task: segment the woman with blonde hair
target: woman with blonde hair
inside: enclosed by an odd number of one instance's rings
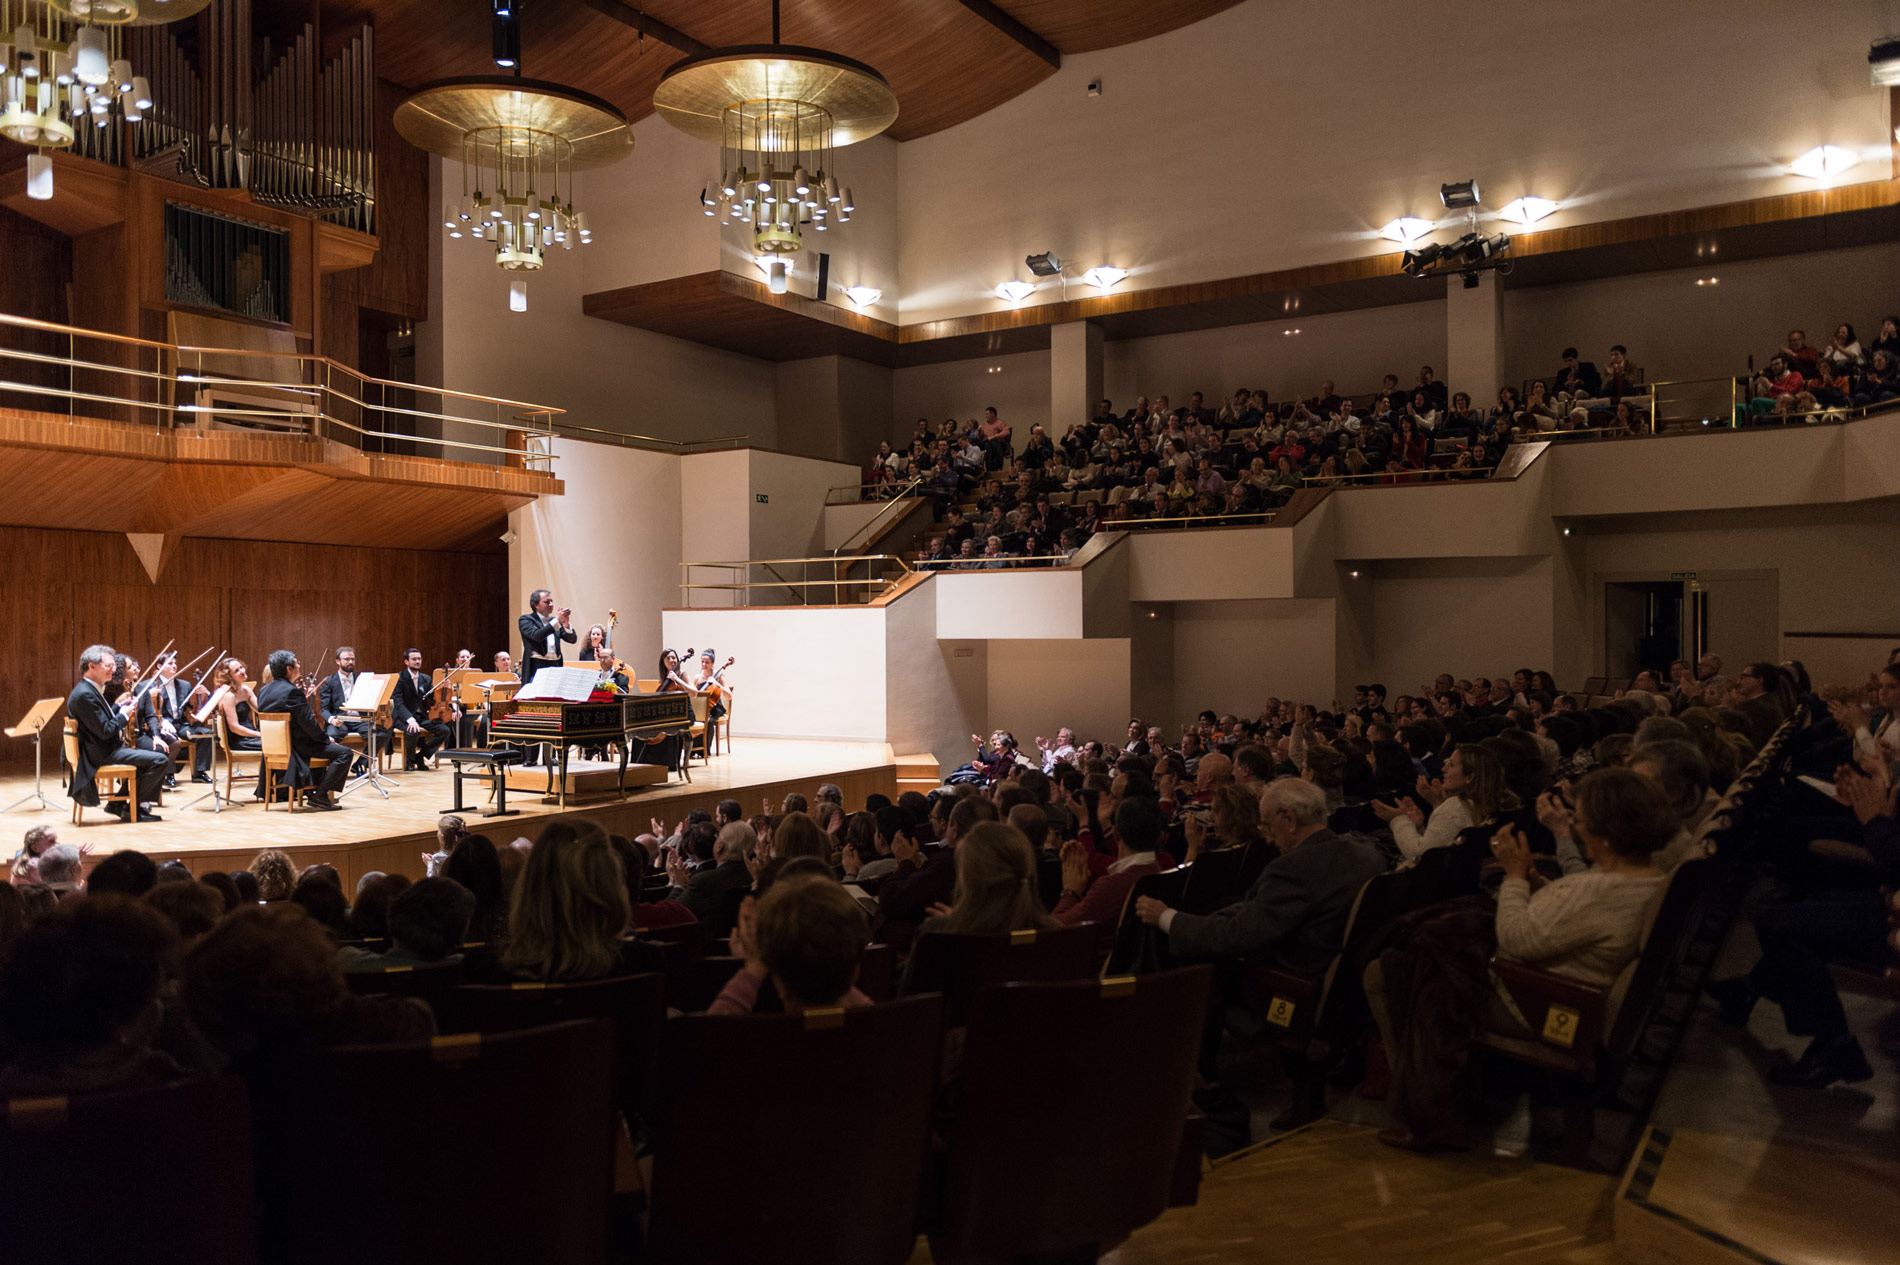
[[[258,899],[265,904],[287,900],[297,881],[297,873],[287,854],[282,849],[265,849],[257,855],[248,868],[258,883]]]
[[[660,954],[651,945],[628,937],[633,920],[622,864],[605,831],[596,823],[579,818],[551,823],[531,851],[511,899],[508,944],[499,962],[509,978],[556,982],[594,979],[660,969]]]
[[[1019,831],[998,821],[981,822],[959,838],[955,848],[956,884],[949,911],[924,923],[919,933],[998,934],[1024,930],[1048,930],[1061,926],[1043,908],[1036,889],[1037,860],[1027,838]]]

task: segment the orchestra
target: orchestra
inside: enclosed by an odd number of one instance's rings
[[[100,803],[94,773],[109,764],[134,767],[138,813],[119,800],[105,809],[120,818],[154,822],[159,792],[174,787],[177,767],[190,747],[193,782],[211,783],[219,727],[227,751],[261,751],[260,715],[285,715],[290,726],[290,766],[279,778],[285,795],[300,795],[306,806],[326,811],[339,809],[338,793],[351,774],[365,772],[367,751],[401,733],[409,737],[406,772],[425,771],[432,756],[457,737],[466,719],[477,743],[488,742],[486,707],[464,711],[455,672],[477,671],[474,652],[462,647],[433,676],[425,670],[420,649],[407,650],[386,707],[373,713],[347,706],[362,672],[354,646],[340,645],[321,679],[306,675],[296,652],[280,648],[269,653],[261,680],[254,684],[244,659],[208,648],[186,664],[167,642],[146,671],[134,656],[100,644],[87,648],[66,707],[78,727],[80,756],[69,791],[83,805]],[[541,669],[566,666],[565,645],[574,645],[584,664],[596,670],[596,689],[611,694],[635,693],[631,667],[612,651],[617,612],[586,630],[584,647],[569,607],[557,606],[551,590],[538,589],[517,622],[522,641],[521,672],[509,649],[493,653],[493,671],[481,681],[485,694],[497,683],[530,682]],[[708,716],[723,718],[734,688],[726,675],[735,660],[689,649],[660,651],[656,693],[683,692],[708,696]],[[363,751],[343,745],[351,735],[365,740]],[[222,726],[204,724],[199,716],[216,717]]]

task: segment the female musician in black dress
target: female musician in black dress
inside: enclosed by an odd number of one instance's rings
[[[246,665],[239,659],[232,657],[225,660],[214,675],[213,688],[228,686],[230,690],[220,702],[220,708],[225,720],[229,749],[237,751],[261,751],[261,733],[258,729],[255,708],[256,696],[249,682]]]
[[[683,691],[693,693],[693,688],[680,672],[680,656],[672,649],[663,649],[658,660],[658,684],[655,692],[662,693]]]

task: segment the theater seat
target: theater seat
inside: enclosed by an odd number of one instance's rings
[[[911,1258],[941,1042],[942,998],[925,996],[872,1007],[807,1012],[802,1015],[688,1016],[668,1021],[658,1074],[665,1091],[653,1116],[653,1179],[649,1236],[650,1259],[670,1265],[731,1265],[767,1261],[775,1265],[899,1265]]]
[[[141,1265],[248,1265],[258,1259],[253,1200],[251,1117],[244,1085],[235,1079],[190,1081],[134,1092],[0,1100],[0,1190],[7,1191],[0,1214],[0,1262],[137,1262]]]
[[[260,1168],[266,1212],[266,1256],[285,1265],[410,1265],[425,1261],[470,1265],[601,1265],[608,1255],[615,1150],[613,1028],[604,1020],[585,1020],[495,1036],[451,1035],[420,1045],[339,1048],[316,1053],[286,1066],[277,1113],[263,1134]]]
[[[933,1252],[1012,1257],[1038,1253],[1071,1253],[1109,1244],[1156,1219],[1179,1193],[1176,1177],[1214,968],[1200,965],[1180,970],[1069,983],[1013,984],[989,988],[977,999],[963,1056],[957,1114],[947,1131],[945,1217],[932,1239]]]
[[[968,1024],[975,999],[983,989],[1002,983],[1085,979],[1096,974],[1098,929],[1091,924],[1042,931],[1028,930],[1001,935],[928,934],[916,937],[902,983],[906,995],[935,992],[945,995],[945,1023],[953,1028]]]

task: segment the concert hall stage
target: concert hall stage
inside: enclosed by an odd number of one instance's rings
[[[438,771],[396,774],[387,801],[366,785],[344,798],[342,811],[289,813],[280,805],[266,809],[251,797],[251,785],[239,780],[235,803],[214,814],[209,801],[188,810],[179,807],[208,788],[187,783],[166,794],[160,822],[140,825],[119,823],[97,808],[86,809],[81,827],[71,825],[70,802],[56,773],[42,783],[57,809],[20,808],[0,816],[0,867],[11,858],[27,828],[40,823],[55,825],[61,841],[92,846],[91,862],[121,848],[136,848],[160,860],[181,859],[195,872],[244,868],[256,852],[269,846],[285,849],[299,867],[324,861],[336,866],[350,891],[359,876],[376,869],[422,877],[422,853],[434,851],[436,820],[454,801],[452,768],[445,761]],[[510,788],[508,805],[517,815],[483,819],[486,792],[470,777],[464,783],[467,826],[503,846],[518,837],[536,838],[547,823],[561,816],[592,818],[612,833],[636,836],[658,817],[669,830],[695,808],[711,811],[721,798],[738,798],[748,815],[760,813],[764,799],[781,800],[788,791],[810,796],[821,782],[838,784],[847,809],[859,808],[869,794],[897,795],[897,762],[885,743],[740,738],[731,751],[691,765],[691,782],[628,788],[627,798],[570,799],[565,812],[550,800]],[[9,803],[31,792],[31,774],[0,777],[0,803]]]

